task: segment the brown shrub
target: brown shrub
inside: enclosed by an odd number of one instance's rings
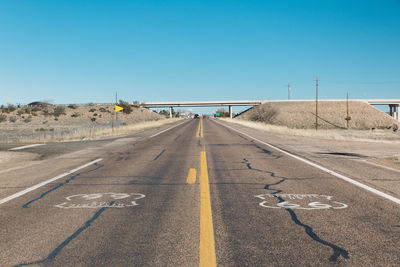
[[[8,121],[7,120],[7,116],[3,114],[1,114],[0,117],[0,122]]]
[[[32,119],[33,118],[29,117],[23,120],[25,121],[23,122],[28,123],[32,121]]]
[[[277,109],[269,105],[262,105],[256,107],[251,111],[249,119],[252,121],[257,121],[267,123],[272,123],[275,119],[278,113]]]
[[[68,105],[68,108],[75,109],[79,108],[77,107],[79,106],[75,104],[72,104]]]
[[[54,110],[54,116],[57,117],[61,115],[65,115],[65,107],[61,106],[56,106]]]

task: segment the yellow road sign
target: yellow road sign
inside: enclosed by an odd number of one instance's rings
[[[116,105],[115,106],[115,112],[118,112],[124,109],[123,107]]]

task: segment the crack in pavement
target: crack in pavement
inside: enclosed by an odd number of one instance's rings
[[[254,140],[251,141],[251,142],[253,146],[257,148],[268,155],[276,159],[278,159],[282,157],[282,156],[277,155],[266,149],[256,144]]]
[[[93,217],[86,221],[85,224],[76,231],[66,239],[58,246],[44,259],[32,262],[24,263],[16,265],[14,266],[16,267],[32,265],[37,265],[47,263],[47,264],[54,260],[55,257],[60,253],[62,249],[66,246],[74,239],[79,236],[79,234],[91,226],[91,222],[92,224],[108,207],[103,207],[95,213]],[[113,201],[108,203],[109,206],[112,206],[115,202]]]
[[[242,159],[244,160],[240,163],[245,163],[248,169],[251,170],[260,172],[268,174],[272,177],[277,178],[282,178],[286,180],[311,180],[316,178],[304,177],[306,178],[290,178],[278,176],[276,176],[274,172],[266,171],[268,170],[263,170],[255,168],[252,167],[250,162],[245,158]],[[265,186],[264,189],[267,189]]]
[[[174,141],[177,141],[181,136],[181,134],[178,134],[174,139]]]
[[[152,160],[154,161],[161,157],[162,155],[166,150],[165,148]]]
[[[297,225],[303,227],[308,236],[309,236],[315,241],[323,245],[330,247],[333,251],[333,253],[329,259],[329,261],[333,262],[337,262],[338,258],[341,256],[346,259],[350,258],[348,251],[342,248],[319,237],[314,231],[312,227],[304,223],[298,218],[296,213],[292,209],[285,207],[285,209],[290,215],[293,222]],[[266,171],[252,168],[251,164],[245,157],[242,163],[245,163],[248,169],[266,173],[269,173],[271,177],[276,178],[282,178],[278,182],[271,184],[265,185],[264,189],[274,191],[272,194],[279,200],[279,204],[286,201],[281,197],[276,195],[282,192],[283,190],[271,188],[271,186],[279,185],[283,183],[287,180],[291,180],[295,179],[298,180],[299,178],[289,178],[284,177],[276,176],[274,172]],[[307,178],[300,178],[302,181]],[[313,178],[308,178],[311,179]]]

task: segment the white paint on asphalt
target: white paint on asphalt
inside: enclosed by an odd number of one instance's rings
[[[112,208],[124,208],[131,207],[139,205],[136,200],[144,198],[145,196],[144,194],[136,193],[96,193],[92,194],[82,194],[74,195],[66,197],[67,201],[54,206],[56,207],[66,209],[89,208],[105,208],[103,207]]]
[[[148,138],[154,138],[152,137],[158,136],[158,135],[163,133],[174,128],[187,122],[188,121],[185,121],[181,123],[166,129],[151,136]]]
[[[45,185],[64,177],[73,173],[81,169],[85,168],[102,160],[102,158],[99,158],[76,168],[67,172],[61,174],[57,176],[45,181],[25,189],[12,195],[2,199],[0,199],[0,205],[19,197],[23,195],[39,188]]]
[[[343,209],[348,207],[348,205],[336,201],[332,201],[332,196],[323,195],[315,194],[262,194],[254,196],[263,200],[265,200],[258,204],[263,207],[270,208],[278,209],[282,208],[287,209],[298,209],[309,210],[332,209]],[[321,201],[311,201],[316,199]],[[277,204],[276,200],[281,200]],[[289,201],[284,199],[289,199]]]
[[[30,145],[23,146],[17,147],[15,147],[8,150],[14,151],[17,150],[21,150],[23,149],[35,147],[44,145],[46,144],[32,144]]]
[[[223,124],[219,122],[215,121],[217,123],[223,126],[232,130],[248,137],[258,142],[278,151],[282,153],[305,163],[332,175],[343,180],[361,188],[362,188],[375,194],[391,201],[397,204],[400,204],[400,199],[397,198],[366,185],[350,178],[328,169],[312,162],[308,160],[295,155],[290,153],[275,146],[271,144],[264,142],[245,133]]]

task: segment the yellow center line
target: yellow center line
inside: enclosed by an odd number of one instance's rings
[[[200,177],[200,235],[199,258],[199,266],[201,267],[205,266],[210,267],[216,266],[216,257],[215,250],[214,235],[211,206],[209,184],[206,156],[206,152],[202,150],[201,154]]]
[[[197,138],[202,138],[203,136],[203,123],[202,118],[200,118],[198,127],[196,135]]]
[[[196,169],[194,168],[190,168],[189,171],[187,178],[187,182],[188,184],[192,184],[196,182]]]
[[[199,138],[200,136],[200,122],[199,120],[198,129],[197,127],[196,137]]]
[[[203,125],[203,121],[201,117],[200,121],[201,125],[201,130],[200,135],[202,139],[204,136],[203,129],[204,129]]]

